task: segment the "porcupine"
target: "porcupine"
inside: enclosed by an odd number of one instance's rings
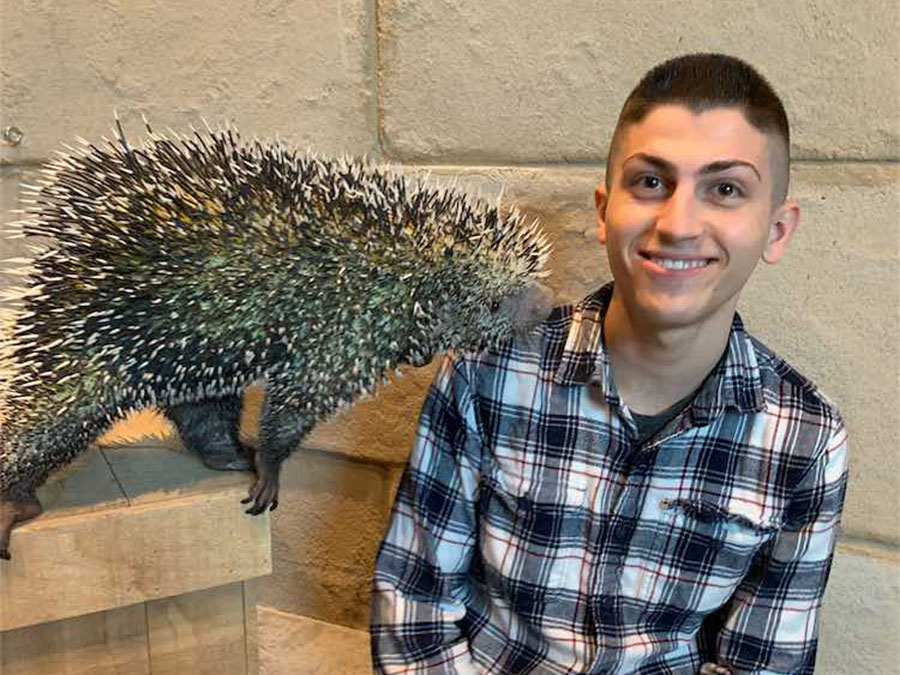
[[[294,151],[281,143],[245,142],[230,128],[165,137],[147,126],[148,140],[140,147],[130,146],[117,119],[114,139],[69,150],[48,165],[20,224],[22,236],[50,237],[53,242],[34,259],[7,345],[4,371],[11,372],[0,435],[0,557],[7,558],[11,526],[41,512],[34,490],[55,470],[68,463],[117,420],[134,410],[156,405],[173,421],[185,444],[214,469],[249,469],[237,433],[241,389],[262,380],[266,393],[260,424],[260,447],[251,455],[257,476],[245,501],[252,515],[277,506],[280,464],[319,420],[371,389],[386,373],[404,363],[423,364],[441,350],[479,350],[508,338],[515,329],[536,325],[551,309],[550,296],[539,283],[550,247],[538,224],[451,187],[430,186],[360,160],[319,158]]]

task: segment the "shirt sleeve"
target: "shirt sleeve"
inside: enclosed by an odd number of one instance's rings
[[[387,533],[376,558],[372,604],[371,634],[373,663],[377,673],[467,674],[480,672],[471,659],[464,628],[469,571],[477,533],[476,508],[480,471],[481,439],[470,381],[472,365],[459,357],[446,356],[423,404],[416,441],[397,493]]]
[[[846,487],[848,460],[848,446],[845,428],[838,418],[823,450],[797,486],[786,514],[783,527],[757,558],[749,573],[724,609],[712,616],[704,628],[717,664],[728,667],[733,675],[810,674],[814,672],[821,605],[832,561]]]

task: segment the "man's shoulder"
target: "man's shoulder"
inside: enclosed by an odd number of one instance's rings
[[[795,410],[811,419],[816,419],[831,426],[842,426],[841,415],[835,402],[811,379],[789,363],[754,335],[748,335],[757,361],[763,393],[768,408],[774,407],[774,412],[781,415],[783,411]]]
[[[478,363],[485,366],[518,365],[529,363],[538,363],[543,370],[555,370],[569,341],[575,321],[591,320],[589,316],[585,320],[585,307],[590,301],[590,296],[579,302],[562,304],[554,307],[546,319],[527,333],[519,333],[496,347],[488,350],[479,355]]]
[[[595,358],[601,336],[603,315],[612,293],[612,284],[607,284],[576,301],[556,305],[544,321],[527,333],[519,333],[493,348],[484,351],[467,359],[466,367],[473,376],[477,373],[497,374],[513,371],[524,377],[535,377],[541,380],[551,381],[556,379],[561,367],[572,366],[572,361],[579,363]]]

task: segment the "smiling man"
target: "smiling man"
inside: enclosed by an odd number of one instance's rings
[[[747,63],[722,55],[697,53],[662,63],[644,77],[624,104],[609,153],[605,184],[597,189],[598,239],[606,249],[614,281],[574,306],[558,308],[538,332],[480,356],[448,355],[423,407],[419,432],[376,563],[371,640],[376,671],[390,673],[602,673],[606,674],[813,673],[821,602],[830,567],[846,484],[847,440],[840,414],[818,389],[747,332],[735,310],[741,291],[759,261],[778,263],[799,222],[800,206],[788,200],[789,132],[783,106],[769,85]]]

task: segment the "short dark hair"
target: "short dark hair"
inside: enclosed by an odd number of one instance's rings
[[[740,110],[750,124],[761,132],[774,137],[782,147],[784,160],[775,164],[774,178],[776,203],[782,203],[787,194],[790,165],[790,140],[788,119],[782,102],[768,82],[751,66],[738,58],[718,53],[697,53],[676,57],[658,65],[647,72],[626,100],[619,116],[608,153],[606,171],[606,186],[610,189],[612,161],[625,130],[631,125],[640,122],[653,108],[668,104],[682,105],[696,114],[716,108],[735,108]]]

